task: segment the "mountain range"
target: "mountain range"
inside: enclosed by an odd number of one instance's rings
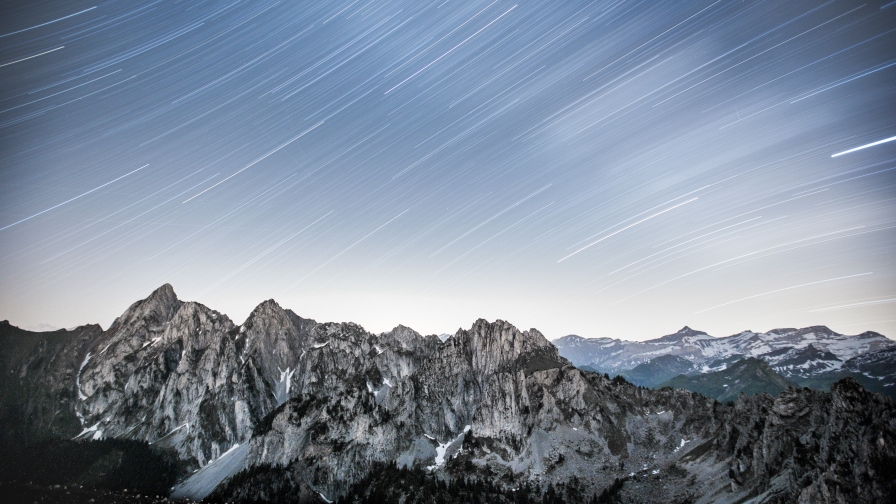
[[[896,347],[896,342],[878,333],[869,331],[856,335],[842,335],[822,325],[799,329],[791,328],[776,329],[763,333],[745,331],[731,336],[715,338],[704,332],[685,327],[675,333],[647,341],[629,341],[607,338],[584,338],[573,334],[553,340],[561,355],[578,367],[615,376],[620,375],[639,385],[653,387],[680,375],[692,376],[721,371],[738,362],[748,359],[760,359],[784,379],[797,385],[828,391],[833,383],[845,377],[852,377],[869,390],[896,398]],[[678,380],[677,385],[685,385],[688,381]]]
[[[874,332],[848,337],[814,328],[716,338],[686,328],[673,335],[642,343],[569,336],[551,343],[536,328],[523,331],[504,321],[479,320],[447,337],[424,336],[403,325],[376,335],[353,323],[321,323],[302,317],[270,300],[260,303],[241,326],[201,303],[180,301],[167,283],[130,307],[106,330],[94,325],[37,334],[0,322],[0,419],[2,423],[0,481],[14,495],[73,501],[83,495],[100,502],[146,502],[188,498],[222,502],[657,502],[881,502],[896,495],[896,400],[864,389],[849,373],[890,376],[880,351],[892,358],[892,342]],[[668,374],[690,366],[699,373],[736,370],[743,366],[817,377],[833,371],[849,375],[831,383],[828,392],[791,386],[785,379],[778,394],[739,394],[728,403],[678,387],[646,388],[607,373],[634,368],[666,354],[659,364]],[[732,356],[756,357],[720,364]]]

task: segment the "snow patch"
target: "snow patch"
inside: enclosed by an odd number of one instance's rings
[[[472,426],[467,424],[461,434],[459,434],[456,438],[445,443],[441,443],[436,448],[437,455],[436,456],[433,465],[426,467],[427,470],[433,470],[444,465],[446,461],[446,456],[448,448],[452,445],[461,441],[467,433],[471,430]]]
[[[319,494],[323,501],[324,500],[327,504],[331,504],[333,501],[325,497],[324,494],[318,491],[317,493]]]
[[[188,498],[192,500],[201,500],[207,496],[223,481],[244,468],[249,449],[249,443],[235,444],[217,459],[201,468],[174,488],[170,497],[174,499]]]
[[[291,387],[291,379],[295,372],[295,371],[288,367],[286,371],[279,370],[281,374],[280,379],[281,383],[285,383],[285,390],[287,395],[289,394]]]
[[[317,349],[322,348],[328,345],[329,343],[329,341],[328,341],[321,344],[316,344],[311,347],[313,349]]]
[[[232,445],[232,447],[219,456],[216,460],[216,461],[221,459],[237,449],[240,445],[236,443]]]
[[[296,370],[288,367],[285,371],[278,367],[278,371],[280,372],[280,379],[275,385],[274,395],[278,405],[285,403],[289,398],[289,393],[291,389],[291,380]]]
[[[381,395],[388,391],[388,388],[385,386],[389,383],[383,383],[385,384],[375,388],[371,382],[366,381],[368,392],[372,393],[375,397],[378,405],[380,400]],[[388,380],[384,380],[384,382],[388,382]]]
[[[102,422],[98,422],[92,426],[86,428],[80,433],[72,439],[76,439],[84,437],[86,438],[87,434],[93,433],[92,438],[95,440],[102,439],[102,431],[98,429]]]
[[[78,392],[79,400],[85,400],[89,397],[82,392],[80,382],[80,377],[83,370],[91,358],[92,354],[88,352],[84,360],[81,364],[78,372],[76,376],[76,383]]]
[[[162,339],[161,337],[157,337],[147,342],[144,342],[140,349],[142,349],[155,344]]]
[[[148,444],[153,444],[157,443],[162,440],[167,438],[177,432],[181,429],[185,427],[189,428],[189,423],[185,423],[173,429],[155,441],[154,441]],[[145,416],[144,419],[142,420],[145,420]]]

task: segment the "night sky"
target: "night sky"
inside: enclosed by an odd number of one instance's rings
[[[403,323],[423,333],[451,333],[481,317],[539,329],[551,339],[568,334],[646,339],[673,332],[685,324],[718,335],[821,324],[851,335],[870,329],[896,337],[896,2],[798,1],[365,1],[27,1],[2,2],[0,35],[0,318],[28,328],[110,322],[129,305],[169,281],[181,299],[200,301],[241,323],[255,305],[268,298],[317,321],[354,321],[375,332]]]

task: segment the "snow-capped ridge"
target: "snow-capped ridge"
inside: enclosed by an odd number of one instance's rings
[[[716,338],[686,326],[678,332],[651,340],[639,341],[609,340],[605,338],[586,338],[567,336],[554,341],[563,356],[569,358],[575,365],[585,366],[605,372],[617,372],[630,369],[660,355],[675,355],[686,359],[698,366],[706,367],[714,361],[736,355],[759,358],[774,364],[782,352],[792,351],[799,353],[812,346],[812,351],[821,352],[824,356],[815,369],[837,369],[836,361],[844,362],[856,356],[896,345],[894,341],[870,330],[855,336],[838,334],[825,326],[812,326],[804,328],[776,328],[764,333],[745,331],[729,336]]]

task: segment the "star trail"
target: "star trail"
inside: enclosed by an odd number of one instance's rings
[[[354,321],[379,332],[401,323],[424,333],[448,333],[481,317],[539,329],[552,339],[568,334],[647,339],[690,325],[715,335],[821,324],[849,334],[868,330],[896,334],[896,3],[839,1],[410,1],[346,0],[329,2],[155,0],[147,2],[5,1],[0,21],[0,316],[23,328],[108,323],[130,303],[169,281],[182,299],[200,301],[240,322],[256,304],[268,298],[318,321]]]

